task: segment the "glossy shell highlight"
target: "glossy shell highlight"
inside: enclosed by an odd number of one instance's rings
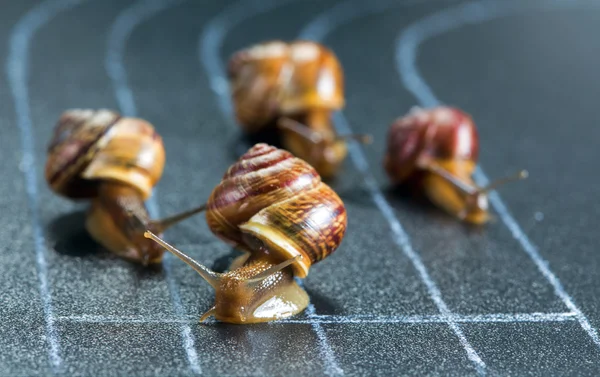
[[[48,149],[48,157],[45,169],[46,180],[52,189],[59,194],[71,198],[89,198],[97,196],[97,183],[102,180],[111,180],[128,184],[137,188],[145,199],[150,196],[152,188],[161,177],[165,161],[165,153],[161,138],[155,131],[151,124],[141,119],[133,118],[122,118],[118,113],[108,110],[90,110],[76,109],[64,112],[57,125]]]
[[[346,229],[347,221],[345,208],[340,198],[330,187],[323,183],[314,168],[286,151],[263,144],[257,144],[239,159],[225,174],[221,183],[215,188],[208,201],[206,216],[207,222],[212,232],[227,242],[251,252],[256,252],[257,245],[249,237],[253,237],[261,242],[269,252],[277,253],[277,259],[284,260],[299,254],[304,257],[293,266],[297,276],[304,277],[312,264],[317,262],[334,252],[341,242]]]
[[[470,115],[456,108],[448,107],[438,107],[431,109],[425,109],[415,108],[407,115],[396,120],[389,129],[387,141],[387,149],[384,161],[384,166],[390,178],[396,183],[400,183],[411,177],[419,168],[419,163],[433,160],[442,161],[477,161],[479,152],[478,133]]]
[[[309,41],[298,41],[287,43],[280,41],[269,41],[241,50],[231,57],[228,68],[235,113],[238,121],[247,132],[256,132],[279,116],[301,113],[311,109],[321,109],[338,110],[344,106],[344,84],[342,67],[335,55],[327,48],[317,43]]]

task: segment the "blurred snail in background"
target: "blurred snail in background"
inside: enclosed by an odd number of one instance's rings
[[[306,277],[311,266],[330,255],[339,247],[345,233],[347,222],[345,206],[336,193],[324,183],[313,167],[286,151],[261,143],[248,150],[225,174],[221,182],[213,191],[206,204],[187,213],[206,211],[207,223],[212,232],[229,244],[247,253],[233,261],[228,273],[215,273],[165,242],[150,231],[146,232],[146,237],[151,238],[195,269],[216,291],[215,305],[201,317],[201,321],[213,315],[220,321],[234,323],[249,323],[264,322],[292,316],[304,310],[309,302],[307,294],[294,280],[294,276],[301,278]]]
[[[342,68],[336,56],[327,48],[317,43],[308,41],[296,41],[289,43],[278,41],[269,41],[249,47],[234,54],[228,63],[228,74],[236,119],[247,133],[252,134],[270,128],[279,130],[284,148],[313,166],[322,177],[327,178],[334,175],[347,154],[346,139],[352,138],[367,143],[371,141],[369,135],[337,135],[332,124],[332,112],[342,109],[344,105],[344,82]]]
[[[488,193],[506,182],[526,178],[528,173],[524,170],[513,176],[500,179],[483,188],[476,185],[471,178],[477,164],[479,147],[478,134],[474,123],[470,115],[456,108],[441,106],[429,109],[414,108],[406,116],[399,118],[391,125],[388,134],[387,150],[384,161],[384,166],[390,179],[396,184],[407,185],[422,192],[435,204],[454,216],[468,223],[483,224],[491,218],[488,212]]]
[[[186,216],[178,216],[160,221],[151,220],[143,201],[150,197],[152,189],[161,178],[165,161],[165,153],[161,137],[155,131],[151,124],[141,119],[122,117],[117,113],[109,110],[73,109],[64,112],[56,125],[53,137],[48,148],[48,156],[45,168],[45,178],[52,190],[62,196],[72,199],[90,199],[92,203],[86,219],[86,229],[95,240],[112,252],[122,257],[145,265],[161,261],[164,250],[145,238],[137,223],[141,222],[158,234]]]

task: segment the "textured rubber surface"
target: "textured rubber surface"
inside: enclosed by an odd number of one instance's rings
[[[243,0],[239,2],[179,0],[48,0],[44,2],[1,0],[0,5],[0,152],[0,241],[0,376],[71,375],[85,376],[266,375],[598,375],[600,371],[600,290],[597,222],[599,218],[597,100],[600,96],[600,50],[595,48],[600,22],[600,2],[545,0],[455,2],[451,1],[361,1]],[[167,215],[204,201],[227,168],[250,145],[231,118],[222,63],[237,49],[258,41],[276,38],[288,40],[299,36],[322,40],[338,54],[346,73],[347,108],[335,118],[340,129],[373,134],[373,145],[354,146],[340,176],[330,183],[346,203],[349,219],[348,232],[338,252],[312,269],[304,283],[313,305],[304,313],[286,322],[247,326],[196,323],[199,315],[211,305],[212,291],[188,266],[168,257],[163,267],[144,271],[101,250],[83,231],[85,203],[75,204],[51,194],[42,177],[46,146],[59,113],[70,107],[107,107],[149,119],[164,137],[168,165],[150,206],[155,214]],[[530,171],[529,180],[504,187],[494,199],[496,221],[481,229],[469,228],[429,206],[398,194],[387,183],[381,164],[388,124],[414,105],[432,105],[438,101],[459,106],[474,115],[481,136],[481,178],[502,176],[524,167]],[[212,236],[200,215],[169,231],[165,238],[208,265],[223,269],[233,252]]]

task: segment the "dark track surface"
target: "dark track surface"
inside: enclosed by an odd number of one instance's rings
[[[447,375],[600,375],[600,284],[598,168],[600,133],[598,125],[600,1],[535,0],[481,1],[479,7],[454,1],[247,1],[233,4],[226,1],[0,0],[0,58],[4,68],[0,77],[0,209],[0,376],[76,375],[81,376],[182,376]],[[332,185],[347,205],[349,230],[338,252],[312,269],[305,283],[315,308],[287,322],[248,326],[197,323],[198,316],[212,304],[213,292],[188,266],[168,257],[163,268],[147,271],[108,254],[90,240],[83,229],[85,203],[75,204],[51,194],[42,177],[46,143],[62,110],[74,107],[107,107],[150,120],[164,137],[168,165],[154,197],[157,210],[164,216],[203,201],[235,158],[249,146],[227,112],[226,93],[222,91],[223,63],[235,50],[265,39],[294,39],[319,15],[324,21],[305,31],[335,50],[346,72],[347,106],[338,126],[373,134],[374,144],[355,150]],[[391,189],[380,165],[389,123],[415,105],[431,105],[435,99],[470,111],[479,127],[481,142],[481,167],[490,178],[528,168],[529,180],[501,188],[496,221],[481,229],[469,228],[431,207],[402,197]],[[212,236],[201,215],[169,231],[165,238],[210,266],[230,255],[230,249]],[[410,44],[441,25],[445,29],[416,45],[418,77],[410,74]],[[464,18],[468,25],[449,27]]]

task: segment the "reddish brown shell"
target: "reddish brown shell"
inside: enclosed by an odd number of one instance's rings
[[[210,229],[218,236],[227,242],[256,253],[256,238],[270,252],[275,253],[283,260],[300,254],[304,258],[294,265],[296,276],[305,277],[311,265],[323,259],[336,250],[343,238],[347,223],[345,207],[338,195],[328,186],[322,182],[316,171],[304,161],[294,157],[289,152],[263,144],[257,144],[239,159],[225,174],[222,181],[213,191],[208,201],[206,217]]]
[[[108,110],[88,110],[77,109],[64,112],[57,125],[48,149],[48,157],[45,169],[46,180],[52,189],[59,194],[72,198],[89,198],[97,195],[97,182],[101,180],[111,180],[128,184],[138,189],[144,199],[150,196],[152,188],[161,177],[164,165],[165,155],[162,140],[149,123],[141,119],[133,118],[122,118],[118,113]]]
[[[415,108],[405,116],[397,119],[391,126],[388,133],[387,148],[384,163],[385,168],[390,178],[396,183],[400,183],[411,177],[419,168],[418,163],[430,160],[443,161],[471,161],[476,162],[478,158],[478,136],[476,128],[470,115],[456,108],[439,106],[431,109],[425,109]]]
[[[105,137],[110,130],[121,117],[118,113],[108,110],[75,109],[64,112],[60,118],[55,128],[53,137],[48,148],[48,157],[45,169],[46,180],[53,190],[62,195],[73,198],[82,198],[95,196],[96,188],[96,183],[86,179],[82,179],[80,175],[86,168],[93,157],[106,141]]]
[[[228,69],[235,112],[237,120],[246,131],[255,132],[274,121],[277,116],[301,113],[311,109],[321,109],[336,110],[344,107],[344,87],[342,67],[333,52],[317,42],[299,41],[288,43],[280,41],[269,41],[248,48],[238,52],[231,57]]]

